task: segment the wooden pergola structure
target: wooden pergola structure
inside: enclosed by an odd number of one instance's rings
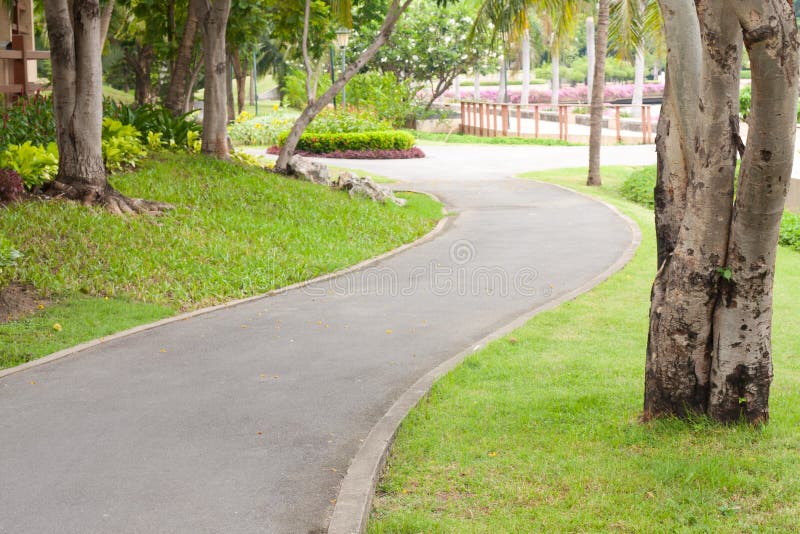
[[[10,102],[21,96],[31,95],[45,86],[36,83],[37,77],[37,61],[51,58],[49,51],[35,51],[33,12],[33,0],[13,0],[11,10],[0,6],[0,93],[6,95],[6,103]]]

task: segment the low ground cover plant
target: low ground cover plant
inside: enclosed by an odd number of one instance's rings
[[[14,202],[20,198],[24,191],[24,186],[22,178],[16,171],[6,168],[0,168],[0,203]]]

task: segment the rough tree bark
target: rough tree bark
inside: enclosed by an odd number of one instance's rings
[[[589,170],[587,180],[587,186],[598,186],[602,185],[600,170],[600,156],[602,137],[604,88],[605,82],[605,68],[608,39],[609,17],[609,0],[599,0],[596,34],[595,39],[595,61],[594,65],[590,122],[589,159]]]
[[[204,10],[204,0],[190,0],[188,7],[187,17],[176,56],[174,67],[171,73],[165,102],[165,106],[176,115],[182,114],[185,109],[186,93],[192,89],[188,86],[191,73],[192,58],[199,29],[200,17]]]
[[[229,156],[229,150],[227,140],[227,98],[226,79],[228,75],[226,45],[226,29],[231,4],[231,0],[204,0],[203,12],[201,17],[203,29],[203,39],[205,71],[205,86],[202,149],[202,153],[214,155],[226,160]]]
[[[668,46],[667,88],[657,138],[659,180],[655,196],[660,267],[653,287],[645,380],[644,419],[668,415],[706,414],[714,419],[728,423],[743,418],[756,424],[768,421],[768,398],[772,374],[770,342],[772,287],[779,226],[792,165],[797,101],[798,65],[797,31],[792,5],[778,0],[660,0]],[[753,124],[746,148],[738,134],[738,91],[743,37],[753,68]],[[733,186],[738,154],[743,153],[738,190],[734,205]]]
[[[343,86],[359,72],[374,56],[380,48],[387,42],[393,31],[398,20],[414,0],[392,0],[383,23],[375,39],[359,56],[354,62],[347,66],[343,75],[339,77],[323,95],[312,103],[308,104],[294,124],[280,152],[274,168],[279,172],[287,173],[289,161],[293,155],[302,133],[314,117],[326,107],[341,90]]]
[[[51,42],[51,58],[53,73],[53,95],[57,142],[59,150],[59,170],[56,179],[49,187],[49,192],[65,198],[81,201],[86,204],[102,204],[115,213],[154,212],[166,209],[168,205],[127,198],[117,192],[108,184],[101,150],[102,122],[102,73],[100,39],[100,6],[98,0],[46,0],[44,4],[47,27]]]

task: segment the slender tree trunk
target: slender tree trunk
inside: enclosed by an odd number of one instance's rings
[[[305,0],[304,11],[304,21],[301,45],[302,54],[305,73],[305,82],[307,105],[312,105],[316,98],[316,87],[312,88],[312,67],[308,49],[308,37],[310,21],[310,16],[311,0]]]
[[[755,424],[768,420],[768,397],[772,374],[770,341],[773,276],[778,233],[793,158],[798,76],[798,41],[793,10],[790,4],[764,1],[661,0],[668,46],[667,85],[658,134],[659,182],[655,194],[660,267],[653,288],[645,382],[644,418],[703,413],[726,423],[743,417]],[[753,126],[746,149],[738,134],[738,96],[742,35],[753,65]],[[744,152],[735,207],[732,199],[737,154]],[[684,200],[683,208],[671,206]]]
[[[124,197],[111,188],[107,181],[101,147],[102,125],[102,74],[101,51],[99,44],[101,26],[99,0],[46,0],[44,4],[47,27],[51,42],[51,57],[53,73],[53,95],[57,142],[59,150],[59,170],[55,181],[48,187],[51,193],[88,204],[100,203],[115,213],[143,211],[159,211],[169,206]]]
[[[500,73],[499,74],[498,92],[496,98],[496,103],[503,103],[507,85],[507,74],[505,66],[506,60],[505,52],[501,57]]]
[[[233,79],[232,56],[230,52],[227,53],[226,68],[226,75],[225,79],[226,89],[227,119],[229,123],[235,119],[235,109],[233,85]]]
[[[587,17],[586,22],[587,46],[587,60],[588,64],[587,71],[587,101],[590,105],[592,101],[592,90],[594,83],[594,76],[596,56],[595,51],[595,32],[594,19],[591,17]]]
[[[246,94],[246,83],[247,75],[245,67],[241,60],[239,50],[238,48],[234,48],[231,55],[234,74],[237,86],[237,105],[238,113],[240,114],[244,111]]]
[[[479,101],[480,99],[480,81],[481,76],[480,71],[476,69],[473,73],[473,88],[474,100]]]
[[[105,46],[112,16],[115,6],[116,0],[108,0],[101,13],[100,26],[100,36],[99,40],[101,51]]]
[[[460,74],[457,74],[453,80],[453,84],[452,85],[454,94],[454,98],[457,100],[461,100],[461,91]]]
[[[187,113],[192,110],[194,99],[194,92],[198,82],[200,72],[201,72],[204,66],[204,56],[201,50],[195,65],[192,69],[187,86],[187,90],[185,92],[183,104],[183,113]]]
[[[407,9],[413,0],[392,0],[381,28],[375,39],[359,56],[354,62],[347,66],[342,76],[338,78],[326,92],[312,104],[307,105],[293,126],[279,154],[275,167],[276,171],[285,173],[289,172],[288,164],[296,148],[298,142],[303,132],[313,118],[329,104],[347,82],[355,76],[374,56],[381,46],[387,42],[398,20]]]
[[[170,78],[165,105],[169,109],[177,116],[184,111],[188,83],[190,76],[192,58],[196,43],[199,26],[199,19],[204,10],[204,0],[190,0],[188,7],[187,17],[178,49],[174,66],[170,74]]]
[[[558,46],[552,44],[551,61],[552,59],[551,68],[551,85],[552,91],[551,104],[554,106],[559,106],[560,76],[560,52]]]
[[[644,50],[642,46],[637,47],[634,62],[634,89],[632,97],[633,114],[637,117],[641,117],[641,107],[643,103],[645,60]]]
[[[521,96],[520,103],[524,105],[529,104],[530,98],[531,66],[531,43],[530,30],[526,28],[523,34],[521,44],[522,81],[521,90]]]
[[[594,68],[592,94],[590,125],[589,158],[589,170],[587,180],[587,186],[599,186],[603,184],[600,172],[600,155],[602,139],[603,114],[605,75],[605,68],[608,38],[609,16],[609,0],[599,0],[597,28],[595,46],[596,55]]]
[[[203,126],[202,153],[211,154],[224,159],[229,158],[229,150],[227,140],[227,85],[226,80],[229,76],[226,48],[226,32],[227,22],[230,11],[230,0],[215,0],[212,5],[211,0],[206,0],[205,11],[202,18],[205,71],[205,88]]]

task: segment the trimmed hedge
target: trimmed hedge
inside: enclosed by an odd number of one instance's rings
[[[338,151],[391,150],[408,150],[415,144],[415,138],[407,132],[399,131],[374,131],[372,132],[333,133],[306,133],[301,136],[297,146],[298,150],[316,154],[331,153]],[[278,144],[282,146],[288,136],[288,131],[278,136]]]

